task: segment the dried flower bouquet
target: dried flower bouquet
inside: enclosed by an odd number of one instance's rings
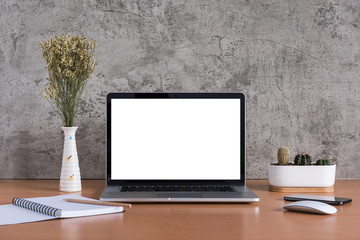
[[[95,40],[88,41],[85,36],[76,36],[65,35],[61,36],[56,36],[47,41],[40,43],[43,55],[47,63],[47,69],[49,73],[48,82],[48,86],[44,86],[44,96],[54,107],[54,108],[60,117],[65,127],[72,127],[82,93],[87,82],[94,70],[97,63],[94,58],[94,54],[96,46]]]

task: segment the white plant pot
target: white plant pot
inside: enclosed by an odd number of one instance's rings
[[[335,181],[336,165],[323,165],[301,166],[288,166],[274,165],[268,164],[268,174],[269,182],[271,186],[282,187],[330,187],[334,185]]]
[[[74,192],[81,191],[81,180],[79,164],[75,138],[75,133],[78,127],[62,127],[64,134],[64,148],[63,153],[61,173],[59,190],[66,192]]]

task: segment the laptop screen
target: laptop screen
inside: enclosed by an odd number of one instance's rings
[[[111,131],[107,133],[111,135],[111,180],[241,180],[241,175],[241,146],[240,138],[241,104],[240,98],[119,98],[111,98]]]

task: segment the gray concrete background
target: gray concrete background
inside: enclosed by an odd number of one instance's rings
[[[47,74],[39,43],[56,35],[82,33],[97,41],[96,59],[99,63],[86,88],[75,124],[79,126],[76,137],[82,178],[105,178],[105,97],[108,92],[244,92],[247,97],[247,178],[267,178],[267,164],[276,161],[277,148],[282,145],[290,147],[292,159],[296,152],[309,152],[314,158],[327,157],[337,164],[337,178],[360,178],[359,148],[360,122],[360,67],[360,1],[327,1],[317,0],[295,1],[242,1],[238,0],[218,1],[197,0],[191,1],[170,1],[141,0],[135,1],[63,0],[38,1],[34,0],[0,0],[0,7],[0,166],[0,178],[59,178],[63,143],[63,135],[60,128],[61,122],[42,95],[42,90]]]

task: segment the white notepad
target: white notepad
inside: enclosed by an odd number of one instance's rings
[[[88,200],[90,199],[80,196],[71,194],[69,195],[62,195],[50,197],[28,198],[24,200],[19,200],[15,203],[22,206],[16,206],[12,204],[2,205],[0,207],[0,225],[16,224],[29,222],[33,222],[53,219],[62,218],[80,217],[104,214],[123,212],[123,207],[106,206],[96,205],[67,202],[63,200],[69,198],[75,199]],[[33,210],[25,209],[27,208],[31,208]]]

